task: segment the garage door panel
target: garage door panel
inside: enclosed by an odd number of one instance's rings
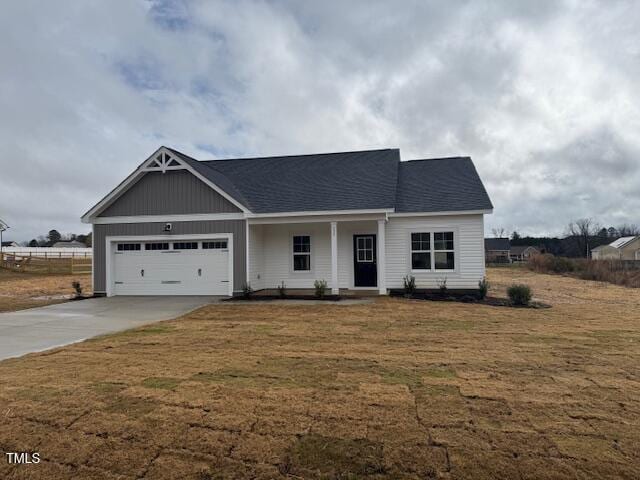
[[[197,249],[191,249],[168,251],[164,250],[146,250],[130,251],[116,252],[113,261],[113,294],[118,295],[229,295],[230,266],[228,249],[202,249],[199,241]]]

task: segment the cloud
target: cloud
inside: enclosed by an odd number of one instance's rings
[[[200,1],[107,2],[98,0],[60,5],[53,2],[12,2],[5,6],[0,20],[1,38],[0,109],[6,114],[0,134],[0,216],[12,225],[12,238],[23,241],[54,228],[67,232],[87,231],[78,218],[162,143],[203,158],[347,150],[399,146],[405,159],[447,155],[472,155],[496,207],[486,224],[529,233],[560,233],[571,218],[590,216],[605,224],[640,223],[640,135],[639,75],[640,71],[640,5],[630,1],[600,2],[403,2],[402,8],[390,2]]]

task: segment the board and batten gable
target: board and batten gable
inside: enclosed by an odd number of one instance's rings
[[[242,212],[239,208],[189,172],[185,170],[177,170],[164,172],[147,172],[134,184],[99,213],[98,217],[109,217],[147,215],[200,214],[211,213],[229,213]]]
[[[482,213],[481,214],[463,215],[411,217],[391,217],[386,225],[386,287],[392,289],[403,288],[403,280],[406,275],[414,275],[416,282],[416,287],[426,289],[437,289],[441,281],[446,278],[446,284],[448,289],[478,289],[478,283],[485,275],[484,242],[484,221]],[[438,231],[454,231],[455,271],[411,271],[411,232],[435,232]]]

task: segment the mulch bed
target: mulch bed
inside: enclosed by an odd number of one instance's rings
[[[401,297],[418,300],[469,303],[474,303],[484,305],[500,307],[523,308],[531,308],[535,309],[548,308],[552,306],[541,302],[531,302],[527,305],[518,305],[514,304],[507,298],[492,297],[488,296],[481,300],[476,296],[468,294],[452,294],[430,293],[416,293],[409,296],[392,292],[391,296]]]

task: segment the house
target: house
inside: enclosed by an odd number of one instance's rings
[[[52,245],[52,248],[87,248],[86,244],[75,240],[70,240],[72,241],[59,241]]]
[[[20,245],[16,242],[14,241],[2,241],[1,244],[2,247],[17,247]]]
[[[512,262],[518,262],[527,261],[531,256],[536,255],[541,253],[540,249],[534,246],[511,246],[509,253],[509,257]]]
[[[591,250],[592,259],[610,259],[633,260],[640,260],[640,236],[629,236],[625,237],[622,237],[607,245],[602,245]]]
[[[510,259],[509,255],[510,249],[510,242],[509,238],[484,238],[485,260],[488,263],[509,263]]]
[[[241,292],[248,283],[253,290],[271,289],[283,282],[290,289],[313,289],[315,280],[326,280],[333,294],[343,290],[367,290],[382,294],[403,287],[404,276],[414,275],[417,288],[434,290],[445,277],[450,289],[475,290],[485,273],[483,243],[484,215],[492,212],[492,204],[470,158],[464,157],[401,161],[399,149],[239,159],[198,161],[175,150],[162,146],[81,218],[93,226],[94,292],[106,295],[231,295]]]

